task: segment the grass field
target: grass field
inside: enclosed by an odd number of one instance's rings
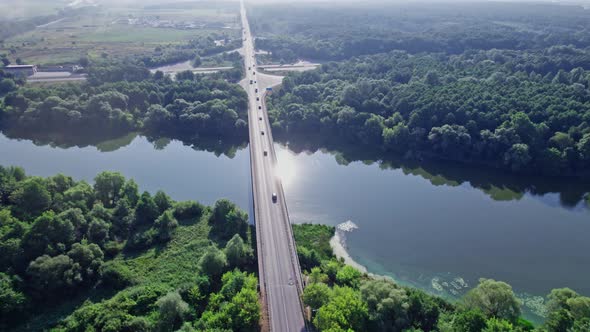
[[[25,63],[47,65],[77,62],[82,56],[97,57],[107,55],[115,58],[130,55],[142,55],[152,53],[156,47],[168,47],[185,43],[199,38],[227,36],[231,38],[239,38],[238,21],[238,5],[233,6],[205,7],[205,3],[195,2],[186,7],[176,5],[152,7],[140,5],[128,8],[126,2],[118,6],[100,6],[33,30],[7,39],[0,46],[0,54],[5,53],[14,64],[19,57]],[[127,18],[139,19],[147,21],[158,20],[181,24],[188,22],[202,25],[215,23],[217,27],[186,29],[171,27],[154,27],[147,23],[129,24]],[[33,7],[35,0],[25,0],[26,5]],[[44,4],[46,9],[51,6]]]

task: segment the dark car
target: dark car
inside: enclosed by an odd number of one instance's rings
[[[272,200],[275,204],[277,201],[277,195],[278,194],[274,193],[272,195]]]

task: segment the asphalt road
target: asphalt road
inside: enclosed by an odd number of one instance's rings
[[[248,93],[249,101],[249,125],[251,166],[258,253],[259,271],[261,290],[267,312],[271,331],[302,331],[306,330],[301,300],[302,282],[299,263],[297,257],[293,235],[281,182],[276,173],[277,161],[270,126],[264,101],[264,93],[267,86],[260,86],[257,77],[253,42],[244,5],[242,0],[241,5],[241,12],[243,25],[244,51],[244,59],[247,72],[245,82],[242,84]],[[277,201],[273,202],[273,193],[277,194]]]

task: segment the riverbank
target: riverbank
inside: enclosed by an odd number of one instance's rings
[[[388,280],[400,285],[419,289],[435,296],[439,296],[450,302],[454,302],[460,299],[459,294],[449,292],[451,286],[457,286],[464,294],[469,288],[466,282],[461,278],[457,278],[449,283],[435,276],[430,283],[435,292],[427,287],[422,287],[417,284],[397,280],[389,275],[370,272],[369,268],[355,260],[350,254],[347,246],[346,235],[359,227],[350,220],[335,227],[334,235],[330,239],[329,243],[334,256],[345,264],[358,270],[372,279],[379,280]],[[547,309],[545,306],[546,299],[542,296],[537,296],[524,293],[514,293],[522,303],[523,315],[524,317],[536,324],[542,324],[545,320],[547,316]]]
[[[355,268],[363,273],[369,274],[367,268],[361,264],[355,261],[349,253],[346,247],[345,235],[343,230],[336,229],[334,236],[330,240],[330,246],[334,254],[339,260],[343,260],[345,264],[351,266]]]

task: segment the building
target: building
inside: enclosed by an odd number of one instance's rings
[[[20,77],[30,76],[34,75],[37,71],[37,66],[35,65],[8,65],[0,69],[7,73],[10,73],[16,76],[22,76]]]

